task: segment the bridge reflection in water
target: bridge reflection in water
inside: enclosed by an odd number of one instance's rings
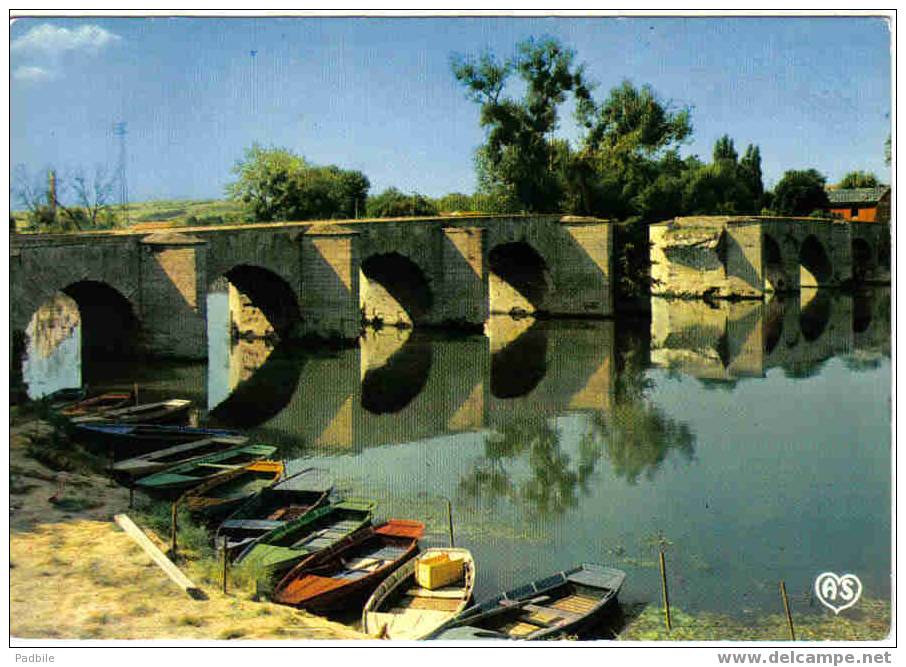
[[[641,395],[637,387],[649,366],[668,368],[710,383],[732,383],[742,378],[758,378],[777,367],[790,377],[812,376],[830,357],[842,356],[850,368],[873,367],[890,354],[890,289],[874,289],[854,295],[822,290],[804,290],[800,297],[775,297],[767,301],[714,302],[653,299],[650,331],[628,331],[622,322],[547,320],[494,316],[487,322],[485,336],[451,337],[418,330],[390,328],[366,330],[356,347],[330,351],[303,351],[261,339],[231,339],[227,302],[223,294],[211,293],[208,304],[211,319],[224,325],[210,329],[206,382],[204,364],[172,366],[167,374],[134,368],[125,362],[98,373],[96,368],[81,368],[79,312],[65,294],[41,307],[30,324],[23,373],[33,398],[57,388],[110,377],[119,385],[141,379],[149,397],[175,391],[173,376],[179,377],[179,391],[208,408],[211,420],[244,428],[257,428],[279,442],[317,450],[354,452],[368,446],[415,441],[449,433],[502,428],[511,423],[552,417],[571,411],[589,412],[606,424],[616,404]],[[138,376],[113,378],[135,371]]]
[[[613,400],[614,323],[610,322],[561,323],[502,317],[489,320],[486,336],[446,337],[409,329],[386,328],[366,331],[355,348],[312,354],[297,354],[279,346],[264,357],[250,351],[262,342],[236,341],[231,347],[228,363],[210,363],[208,396],[225,397],[210,408],[210,417],[220,423],[252,427],[281,443],[293,443],[323,451],[353,452],[368,446],[409,442],[451,433],[499,427],[515,420],[558,415],[571,410],[608,410]],[[261,357],[263,364],[251,373],[247,361]]]
[[[516,499],[533,513],[549,516],[575,506],[603,456],[617,476],[632,484],[652,478],[671,453],[689,461],[695,454],[695,435],[681,419],[672,418],[648,400],[649,367],[660,367],[728,387],[742,378],[760,378],[776,367],[790,378],[813,376],[829,358],[840,355],[851,369],[871,368],[890,355],[890,311],[888,290],[874,290],[854,296],[813,290],[798,298],[776,298],[768,301],[720,302],[652,300],[651,331],[624,331],[617,338],[613,321],[541,321],[530,318],[491,317],[484,336],[450,338],[411,329],[369,329],[355,348],[314,355],[295,355],[282,348],[256,352],[263,343],[240,341],[232,346],[229,388],[209,386],[209,394],[227,397],[211,408],[210,417],[221,424],[255,428],[260,435],[284,445],[284,454],[327,456],[356,453],[373,446],[411,443],[462,432],[478,432],[484,448],[469,472],[460,476],[459,491],[468,497],[493,504],[499,499]],[[566,454],[556,420],[569,412],[586,414],[578,448]],[[254,371],[247,365],[258,358],[264,362]]]
[[[807,377],[815,374],[826,360],[841,355],[849,365],[872,362],[890,356],[890,320],[889,289],[875,289],[852,296],[826,290],[803,290],[800,295],[789,297],[776,296],[766,301],[716,302],[652,299],[651,344],[651,361],[653,365],[671,369],[710,382],[731,382],[748,377],[763,378],[770,369],[779,368],[789,377]]]

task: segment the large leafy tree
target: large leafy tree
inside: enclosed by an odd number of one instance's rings
[[[564,192],[561,176],[554,166],[553,134],[558,127],[560,105],[572,94],[580,109],[590,104],[590,90],[585,81],[584,66],[575,64],[575,53],[550,37],[539,40],[530,39],[519,43],[512,58],[500,62],[489,52],[477,56],[454,56],[452,62],[453,75],[465,88],[470,99],[480,105],[480,124],[486,131],[486,141],[478,150],[476,160],[480,192],[493,197],[499,210],[551,211],[559,209]],[[514,74],[520,78],[524,92],[520,99],[506,94],[508,80]]]
[[[740,176],[747,186],[753,196],[758,207],[763,203],[764,193],[763,177],[761,163],[760,148],[756,145],[749,144],[743,156],[739,161],[739,170]]]
[[[869,188],[878,187],[880,183],[876,175],[872,173],[863,171],[854,171],[846,174],[838,184],[838,187],[843,189],[862,188]]]
[[[735,149],[734,142],[729,136],[725,134],[716,141],[713,152],[713,158],[714,162],[718,162],[722,160],[729,160],[735,163],[738,159],[738,155]]]
[[[367,194],[370,185],[366,176],[360,172],[344,170],[334,165],[323,167],[310,164],[302,157],[290,150],[282,148],[268,148],[255,144],[246,151],[243,159],[237,162],[233,169],[237,179],[226,187],[228,196],[247,205],[254,219],[260,221],[283,220],[300,220],[322,218],[352,218],[364,211]]]
[[[819,209],[827,207],[829,202],[825,188],[826,178],[814,169],[806,170],[792,170],[785,172],[775,188],[773,194],[773,209],[783,215],[807,215]]]
[[[367,205],[367,216],[372,217],[397,217],[437,215],[438,211],[437,206],[429,199],[417,193],[409,195],[402,192],[396,188],[391,187],[376,195],[368,198]]]
[[[437,199],[436,203],[437,207],[440,212],[451,213],[475,211],[476,207],[473,197],[464,193],[456,192],[451,192]]]
[[[625,80],[621,85],[611,90],[606,100],[599,105],[590,100],[577,107],[577,115],[586,132],[572,166],[573,172],[582,176],[569,182],[579,184],[582,195],[581,212],[620,218],[647,215],[642,202],[660,176],[676,172],[680,164],[676,149],[692,132],[688,109],[673,109],[670,103],[660,99],[650,86],[637,87]]]

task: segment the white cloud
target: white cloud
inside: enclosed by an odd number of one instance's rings
[[[55,77],[55,75],[51,70],[36,66],[23,66],[16,68],[13,72],[13,78],[22,81],[42,81],[51,79]]]
[[[41,24],[31,29],[23,35],[12,40],[10,47],[12,53],[31,54],[43,54],[51,56],[58,56],[69,52],[81,50],[96,53],[104,47],[123,39],[119,36],[97,25],[83,25],[73,29],[46,24]]]

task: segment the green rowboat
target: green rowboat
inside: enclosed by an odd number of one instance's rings
[[[153,493],[167,494],[192,488],[216,476],[242,467],[252,462],[266,458],[276,451],[276,446],[255,444],[241,447],[203,457],[139,479],[135,485],[145,491]]]
[[[283,573],[308,556],[334,546],[343,539],[370,524],[375,503],[370,501],[348,500],[316,509],[268,533],[242,551],[236,559],[236,563],[246,563],[254,569],[268,572],[270,577]]]

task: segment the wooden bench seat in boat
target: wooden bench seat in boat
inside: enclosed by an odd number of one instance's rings
[[[561,621],[574,621],[580,619],[582,615],[578,613],[571,612],[548,606],[541,606],[532,604],[528,604],[522,608],[529,613],[521,616],[521,619],[533,623],[538,623],[542,624],[546,627],[552,627],[555,625],[559,625]]]
[[[398,613],[406,610],[415,609],[422,611],[448,612],[455,611],[459,608],[462,603],[462,598],[444,598],[422,597],[415,597],[403,596],[394,606],[391,610]]]
[[[240,529],[249,530],[271,530],[284,525],[285,521],[257,519],[230,519],[225,521],[221,525],[221,529],[232,529],[236,530]]]
[[[426,589],[416,586],[405,591],[403,595],[414,597],[428,598],[451,599],[462,600],[464,593],[462,588],[444,588],[433,590]]]
[[[500,628],[499,631],[511,637],[523,637],[541,630],[545,629],[546,626],[538,625],[523,621],[518,621],[514,623]]]
[[[578,594],[575,594],[559,599],[549,605],[551,607],[560,610],[579,614],[581,615],[589,612],[599,603],[599,599],[593,596]]]

